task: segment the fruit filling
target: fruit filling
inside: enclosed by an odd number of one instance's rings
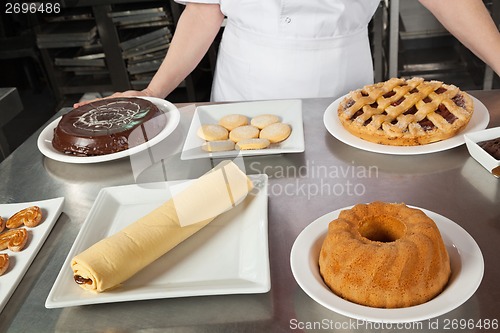
[[[445,105],[441,104],[438,106],[438,110],[436,110],[436,113],[440,115],[444,118],[445,118],[447,122],[451,124],[457,119],[458,119],[455,115],[451,113]]]
[[[423,130],[428,131],[429,131],[435,128],[435,126],[432,121],[430,121],[427,117],[425,118],[419,122],[418,122],[420,126],[421,126]]]

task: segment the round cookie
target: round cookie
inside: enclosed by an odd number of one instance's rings
[[[209,141],[226,140],[228,137],[228,133],[229,133],[227,129],[219,125],[215,124],[204,124],[198,129],[197,133],[199,137],[205,140]]]
[[[238,150],[247,150],[264,149],[270,146],[270,142],[268,139],[256,138],[252,138],[250,139],[245,139],[238,142],[235,147]]]
[[[260,138],[264,138],[268,139],[271,143],[277,143],[283,141],[288,138],[291,133],[291,128],[288,124],[280,123],[274,123],[262,129],[259,136]]]
[[[274,123],[276,123],[280,122],[280,117],[270,114],[264,114],[252,118],[251,121],[251,125],[252,125],[260,129],[262,129]]]
[[[234,150],[235,148],[235,143],[232,141],[228,139],[229,140],[221,140],[205,142],[202,146],[202,150],[209,152],[216,152]]]
[[[228,114],[230,115],[223,116],[219,121],[219,125],[223,126],[225,128],[229,131],[230,131],[238,127],[248,125],[249,121],[247,117],[243,115],[239,114]]]
[[[229,139],[237,143],[238,142],[245,139],[256,138],[260,137],[259,136],[259,129],[254,126],[250,125],[244,125],[246,126],[241,126],[234,129],[229,133]]]

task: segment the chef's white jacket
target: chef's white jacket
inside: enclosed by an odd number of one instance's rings
[[[218,53],[212,95],[212,101],[231,101],[323,97],[336,97],[373,82],[373,68],[367,26],[380,1],[376,0],[178,0],[182,3],[195,2],[219,4],[222,12],[228,18]]]

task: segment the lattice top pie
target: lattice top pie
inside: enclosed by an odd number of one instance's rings
[[[455,135],[467,125],[473,113],[473,102],[471,97],[456,86],[437,81],[426,81],[421,78],[404,79],[400,78],[393,78],[387,81],[366,86],[350,93],[342,100],[338,108],[338,115],[342,124],[350,133],[368,141],[386,145],[407,146],[422,145],[446,139]]]

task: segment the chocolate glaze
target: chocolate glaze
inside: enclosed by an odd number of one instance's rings
[[[479,142],[478,145],[497,160],[500,160],[500,137],[497,138],[485,141]]]
[[[110,98],[93,102],[72,110],[63,116],[55,130],[52,144],[55,149],[66,154],[78,156],[98,156],[118,152],[138,145],[153,138],[160,133],[167,123],[166,115],[151,102],[140,98]],[[141,132],[134,132],[136,129]]]

